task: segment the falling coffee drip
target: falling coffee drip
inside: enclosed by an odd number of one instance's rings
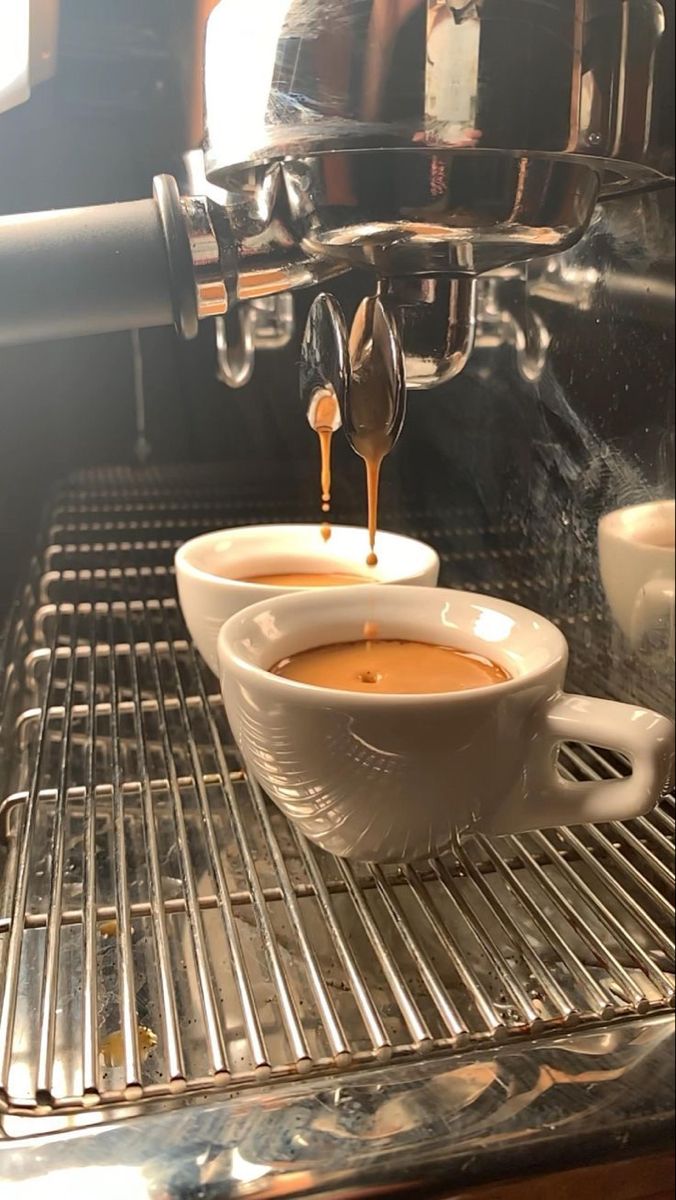
[[[333,434],[340,428],[341,422],[340,408],[335,394],[328,390],[315,392],[308,407],[308,422],[318,436],[320,448],[321,464],[321,509],[324,514],[329,514],[331,505],[331,454]],[[331,538],[331,528],[328,522],[324,522],[321,527],[321,536],[326,543]]]
[[[333,431],[326,429],[320,429],[318,433],[320,445],[321,463],[321,486],[322,512],[329,513],[331,505],[331,447]]]
[[[379,485],[382,463],[397,441],[404,422],[406,406],[405,372],[402,352],[396,331],[379,298],[367,297],[357,309],[349,338],[350,380],[343,404],[343,424],[349,444],[365,462],[368,506],[368,527],[370,550],[366,564],[374,568],[378,562],[375,545],[378,520]]]
[[[334,297],[324,293],[316,297],[310,309],[301,348],[300,373],[300,385],[301,397],[305,405],[309,424],[319,438],[321,458],[321,507],[324,514],[329,514],[331,502],[331,455],[333,434],[342,426],[341,405],[347,385],[348,372],[347,353],[347,333],[340,306]],[[326,543],[331,539],[331,526],[326,520],[321,527],[321,536]]]
[[[378,519],[379,484],[382,458],[366,459],[368,527],[370,550],[366,560],[367,566],[374,567],[378,565],[378,559],[375,549]]]

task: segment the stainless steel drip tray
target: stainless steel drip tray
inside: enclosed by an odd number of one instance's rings
[[[28,586],[8,631],[2,691],[0,817],[0,1179],[25,1182],[38,1172],[22,1139],[40,1137],[41,1169],[117,1164],[140,1194],[267,1196],[278,1176],[284,1195],[339,1195],[341,1186],[388,1180],[384,1195],[450,1180],[454,1162],[464,1181],[502,1177],[500,1173],[556,1165],[566,1141],[565,1161],[645,1149],[664,1136],[674,1087],[665,1046],[673,1033],[673,797],[636,822],[465,843],[456,855],[413,867],[355,866],[333,859],[304,841],[247,777],[228,730],[216,684],[188,640],[174,596],[171,548],[191,530],[241,521],[242,516],[173,476],[153,475],[83,479],[62,491],[45,527]],[[563,774],[580,779],[616,777],[627,765],[592,747],[567,746],[560,757]]]
[[[647,1021],[615,1024],[611,1029],[580,1032],[562,1038],[430,1060],[278,1085],[260,1087],[210,1101],[167,1102],[143,1116],[117,1110],[118,1120],[90,1126],[68,1136],[0,1144],[0,1172],[4,1200],[38,1196],[50,1171],[49,1187],[66,1186],[69,1200],[89,1200],[94,1194],[141,1200],[169,1196],[182,1200],[270,1200],[277,1196],[343,1200],[367,1197],[447,1198],[485,1184],[566,1170],[584,1164],[622,1161],[663,1149],[673,1137],[673,1021],[663,1015]]]

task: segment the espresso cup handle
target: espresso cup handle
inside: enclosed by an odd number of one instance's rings
[[[551,702],[546,718],[545,745],[547,762],[544,768],[550,779],[544,780],[539,799],[534,795],[538,809],[529,828],[538,828],[631,819],[650,811],[672,780],[674,760],[674,726],[670,720],[654,712],[618,702],[584,696],[563,694]],[[557,770],[557,750],[562,742],[579,742],[620,753],[630,760],[632,773],[628,778],[577,782],[564,779]]]

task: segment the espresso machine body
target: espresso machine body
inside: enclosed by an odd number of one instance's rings
[[[527,1197],[531,1179],[579,1170],[579,1189],[632,1185],[637,1198],[667,1193],[673,1153],[673,796],[646,819],[502,839],[469,839],[445,859],[405,867],[344,864],[307,846],[250,783],[228,731],[214,679],[194,655],[175,600],[172,560],[181,541],[218,526],[320,519],[317,443],[298,390],[305,324],[318,293],[329,293],[347,328],[364,297],[379,297],[399,344],[408,386],[406,422],[382,469],[381,526],[425,539],[440,553],[442,585],[511,599],[554,620],[570,643],[569,690],[624,700],[674,715],[673,545],[636,559],[618,513],[674,504],[673,4],[654,0],[228,0],[203,4],[187,36],[181,4],[130,6],[124,16],[63,0],[60,60],[46,96],[72,118],[73,95],[57,91],[69,65],[86,95],[79,130],[93,124],[88,172],[63,180],[43,206],[24,184],[33,215],[0,217],[0,538],[4,561],[0,608],[5,630],[0,670],[0,1192],[10,1200],[39,1192],[48,1171],[76,1198],[109,1188],[141,1197],[440,1196],[513,1186]],[[333,519],[364,524],[363,466],[339,431],[334,439]],[[573,744],[561,753],[568,780],[621,778],[629,766],[600,747]],[[205,43],[190,95],[203,95],[204,137],[174,131],[190,39]],[[31,112],[41,113],[31,143],[48,155],[51,126],[37,93],[25,107],[0,116],[17,164]],[[151,200],[138,176],[113,182],[129,157],[111,122],[138,139],[151,110],[155,142],[134,142],[140,175],[157,176]],[[91,80],[104,77],[102,42],[84,43],[88,20],[117,46],[107,110]],[[110,158],[107,194],[86,191],[87,173]],[[0,202],[9,213],[23,204],[6,176]]]

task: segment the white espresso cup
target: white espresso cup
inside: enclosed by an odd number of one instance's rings
[[[200,653],[214,673],[218,674],[217,641],[220,628],[232,615],[252,604],[297,592],[302,589],[247,582],[247,576],[304,573],[360,574],[366,583],[402,583],[419,586],[436,586],[439,573],[439,557],[433,549],[420,541],[392,533],[379,531],[377,540],[378,566],[367,568],[368,536],[364,528],[333,525],[330,541],[322,540],[320,525],[262,525],[213,531],[181,545],[175,557],[176,580],[180,604],[187,627]]]
[[[618,625],[633,646],[637,648],[646,635],[661,628],[669,630],[671,653],[674,649],[674,580],[676,565],[674,541],[675,504],[673,500],[662,500],[620,509],[605,515],[599,523],[599,558],[602,581],[611,610]]]
[[[330,593],[307,592],[255,605],[232,618],[221,630],[218,643],[221,686],[230,725],[250,771],[287,816],[313,841],[338,856],[377,861],[418,859],[442,852],[459,832],[502,834],[555,826],[631,818],[650,810],[668,783],[673,763],[673,726],[665,717],[633,706],[562,692],[569,653],[562,633],[544,618],[507,602],[457,591],[393,586],[389,588],[354,588]],[[365,619],[377,621],[379,637],[446,645],[482,655],[502,667],[512,678],[494,685],[455,693],[415,695],[364,694],[307,685],[269,672],[279,661],[307,649],[362,639]],[[618,751],[629,758],[633,772],[627,779],[568,783],[556,769],[557,748],[564,741],[581,741]]]

